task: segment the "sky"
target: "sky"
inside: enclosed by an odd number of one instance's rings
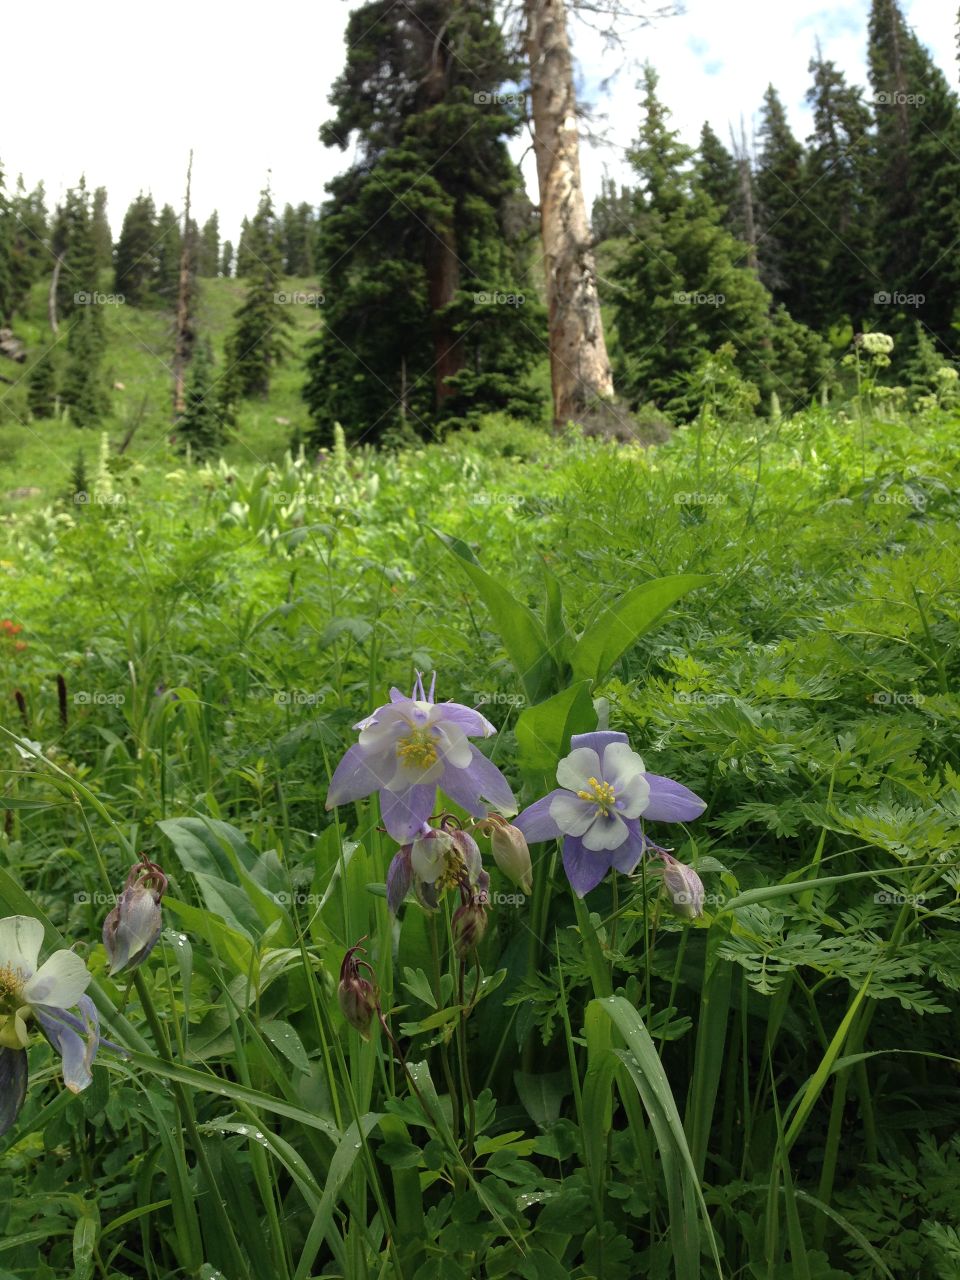
[[[9,179],[22,171],[28,187],[43,179],[51,206],[84,173],[89,187],[106,186],[114,236],[129,202],[142,190],[181,208],[189,150],[194,150],[193,209],[201,222],[217,207],[222,234],[235,240],[241,218],[256,208],[258,193],[269,179],[276,204],[323,201],[325,182],[349,162],[350,154],[324,148],[317,139],[318,125],[328,116],[327,94],[345,59],[344,33],[351,0],[276,0],[247,7],[215,0],[167,0],[162,7],[132,4],[129,0],[49,0],[44,4],[7,5],[3,16],[0,76],[5,106],[0,127],[0,159]],[[588,203],[605,175],[629,181],[625,152],[635,136],[639,115],[636,81],[647,58],[661,75],[660,92],[684,141],[694,144],[706,118],[725,141],[742,118],[750,136],[767,82],[774,80],[800,138],[809,131],[807,66],[818,36],[824,52],[856,83],[866,84],[865,55],[868,0],[686,0],[685,12],[650,27],[621,27],[622,47],[606,52],[602,39],[574,19],[571,32],[581,96],[591,109],[594,139],[583,144],[581,162]],[[956,88],[953,0],[901,0],[909,22]],[[529,187],[535,184],[532,156],[522,163]],[[517,142],[517,159],[528,149],[528,138]]]

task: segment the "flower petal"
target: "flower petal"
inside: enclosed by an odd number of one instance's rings
[[[347,750],[337,767],[331,780],[327,795],[326,808],[330,809],[337,805],[345,804],[371,794],[385,785],[374,769],[372,760],[360,745],[356,744]]]
[[[393,839],[402,844],[409,842],[417,835],[433,811],[436,798],[436,788],[433,784],[412,786],[403,791],[381,791],[381,814],[384,826]]]
[[[44,937],[44,928],[40,921],[30,917],[20,915],[0,919],[0,969],[11,969],[15,974],[18,970],[27,978],[36,971],[40,952]]]
[[[518,806],[509,784],[498,768],[470,743],[471,763],[465,768],[446,767],[439,783],[441,790],[452,800],[476,817],[484,816],[488,807],[493,807],[509,816],[515,814]]]
[[[597,752],[598,756],[602,756],[606,747],[613,743],[627,743],[628,739],[625,733],[613,731],[596,731],[588,733],[573,735],[571,739],[571,749],[588,748]]]
[[[28,1079],[28,1062],[26,1050],[17,1048],[0,1048],[0,1137],[6,1134],[15,1123],[25,1099]]]
[[[652,847],[641,831],[639,822],[627,820],[625,824],[628,829],[628,837],[616,850],[611,853],[612,866],[625,874],[631,874],[635,869],[644,853],[648,848]]]
[[[584,848],[594,852],[614,852],[629,838],[629,831],[624,819],[614,810],[608,814],[597,815],[581,836]]]
[[[645,770],[642,758],[625,742],[616,742],[608,745],[603,752],[601,766],[603,779],[614,787],[617,793],[637,776],[644,774]]]
[[[550,813],[551,802],[562,792],[555,790],[526,808],[515,818],[513,823],[523,834],[530,844],[561,837],[563,833]]]
[[[447,764],[456,768],[466,768],[471,762],[471,746],[462,728],[452,721],[441,720],[434,723],[433,728],[439,750]]]
[[[594,749],[581,747],[574,750],[559,762],[556,773],[557,781],[561,787],[573,792],[588,789],[589,778],[600,778],[600,757]]]
[[[34,1011],[44,1033],[52,1045],[62,1057],[64,1082],[69,1091],[77,1093],[87,1088],[92,1082],[91,1069],[100,1043],[99,1016],[96,1007],[88,997],[82,996],[79,1001],[83,1015],[86,1038],[74,1029],[75,1019],[67,1020],[57,1008],[37,1007]]]
[[[585,849],[577,837],[568,837],[563,844],[563,864],[568,879],[576,894],[581,898],[599,884],[610,870],[611,862],[608,854],[592,852]]]
[[[23,1000],[32,1007],[40,1005],[61,1009],[68,1009],[76,1005],[88,987],[92,977],[81,957],[71,951],[62,950],[53,954],[27,982],[23,989]]]
[[[390,910],[395,916],[410,889],[413,878],[410,856],[411,852],[411,845],[404,845],[393,858],[388,869],[386,881],[387,899]]]
[[[467,737],[489,737],[496,733],[496,727],[478,711],[461,704],[451,702],[435,704],[431,712],[431,723],[442,721],[457,725]]]
[[[671,779],[648,772],[645,776],[650,788],[649,802],[643,812],[644,819],[655,821],[692,821],[701,815],[706,807],[706,802],[683,785]]]
[[[550,808],[550,814],[562,834],[580,837],[590,828],[597,816],[597,807],[594,802],[582,799],[566,789],[555,792]]]

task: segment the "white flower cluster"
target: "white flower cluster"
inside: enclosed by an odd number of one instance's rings
[[[889,335],[878,332],[861,334],[861,345],[868,354],[875,355],[888,355],[894,348],[894,339]]]

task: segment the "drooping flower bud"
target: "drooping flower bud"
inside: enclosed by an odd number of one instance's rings
[[[451,921],[451,928],[455,953],[461,960],[478,947],[486,931],[487,925],[486,892],[471,895],[470,899],[458,908]]]
[[[660,855],[664,863],[663,882],[677,914],[686,919],[694,919],[702,916],[705,892],[702,881],[693,868],[676,859],[670,854],[664,851]]]
[[[508,822],[500,814],[490,813],[485,820],[490,837],[493,856],[498,867],[511,882],[519,886],[525,894],[531,894],[533,887],[532,861],[526,838],[520,829]]]
[[[111,977],[136,968],[147,958],[160,938],[162,927],[161,901],[168,884],[167,878],[160,867],[142,855],[141,861],[130,870],[120,899],[104,921],[103,940],[110,964],[109,973]]]
[[[392,914],[397,914],[412,885],[413,873],[411,862],[411,845],[407,844],[402,847],[393,858],[388,869],[386,881],[387,900],[389,908]]]
[[[345,1020],[358,1031],[364,1040],[369,1040],[371,1024],[379,1009],[379,992],[376,985],[360,973],[361,965],[375,978],[374,970],[366,960],[357,958],[357,953],[365,951],[361,944],[367,939],[361,938],[345,955],[341,967],[338,991],[338,1001]]]

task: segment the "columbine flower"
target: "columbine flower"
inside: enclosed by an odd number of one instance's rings
[[[473,837],[465,831],[446,825],[440,830],[425,826],[414,840],[401,847],[390,864],[387,875],[387,895],[389,908],[395,915],[411,888],[422,906],[431,911],[437,910],[441,896],[448,889],[460,888],[465,897],[477,890],[487,893],[490,878],[483,869],[480,851]]]
[[[677,914],[686,919],[693,919],[702,917],[705,893],[704,886],[699,876],[693,868],[679,861],[666,851],[662,850],[657,854],[664,864],[662,875],[664,886]]]
[[[103,941],[110,963],[109,973],[111,977],[139,966],[150,954],[160,937],[162,928],[162,915],[160,903],[168,885],[167,877],[159,866],[141,855],[141,861],[130,870],[122,893],[117,904],[104,920]]]
[[[625,733],[600,731],[573,736],[571,753],[557,765],[558,788],[523,811],[514,822],[531,843],[562,837],[564,869],[575,892],[581,897],[598,885],[612,867],[628,874],[633,871],[645,850],[652,847],[642,831],[640,819],[659,821],[689,821],[701,815],[706,803],[684,786],[668,778],[646,772],[642,758],[630,748]]]
[[[326,804],[328,809],[379,791],[382,819],[389,834],[399,842],[412,841],[434,811],[438,786],[453,801],[478,818],[486,812],[486,802],[507,813],[515,813],[517,807],[511,789],[499,770],[468,741],[468,737],[490,737],[496,728],[478,712],[458,703],[434,703],[435,675],[428,695],[419,672],[410,699],[393,687],[390,701],[354,727],[360,730],[359,742],[348,749],[332,777]]]
[[[338,990],[338,1001],[344,1017],[349,1024],[356,1029],[365,1040],[369,1040],[372,1021],[379,1008],[379,993],[376,985],[361,974],[361,967],[365,968],[374,980],[376,975],[371,965],[364,959],[357,959],[357,952],[364,953],[362,944],[367,938],[362,938],[346,952],[341,968]]]
[[[62,1059],[64,1082],[69,1091],[76,1093],[88,1087],[92,1081],[91,1067],[99,1045],[99,1018],[93,1001],[84,994],[91,979],[83,960],[72,951],[60,949],[39,966],[39,955],[44,937],[43,925],[32,917],[14,916],[0,919],[0,1046],[3,1050],[24,1053],[29,1040],[28,1022],[32,1017]],[[79,1007],[81,1017],[69,1011]],[[8,1053],[4,1055],[7,1067],[11,1065]],[[16,1114],[8,1117],[11,1125]]]

